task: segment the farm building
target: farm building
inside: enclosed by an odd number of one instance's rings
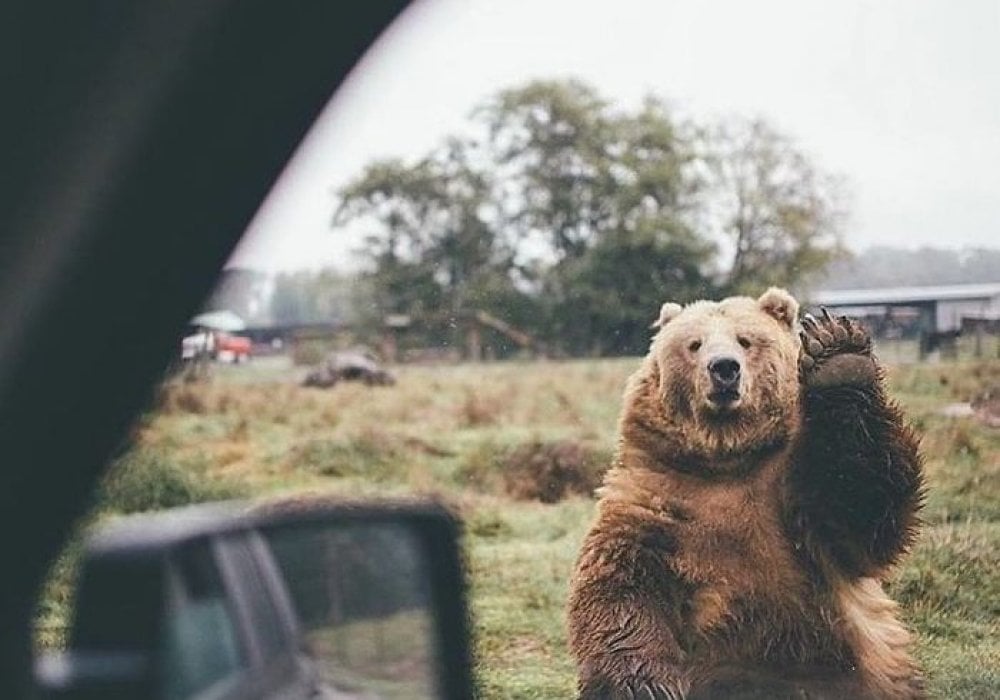
[[[815,310],[822,306],[833,312],[865,319],[878,337],[910,336],[919,338],[921,354],[952,343],[965,330],[996,332],[1000,319],[1000,283],[834,290],[820,291],[811,294],[808,306]]]
[[[991,320],[1000,318],[1000,283],[959,285],[819,291],[810,296],[811,302],[848,315],[869,315],[873,312],[884,312],[897,308],[915,309],[926,315],[928,325],[927,330],[938,332],[959,331],[964,317]]]

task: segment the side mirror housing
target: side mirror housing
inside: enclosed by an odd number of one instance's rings
[[[466,698],[472,696],[465,589],[458,546],[458,523],[444,508],[434,503],[346,503],[322,499],[298,499],[268,504],[212,504],[120,519],[90,537],[85,546],[68,648],[64,653],[43,655],[36,663],[37,684],[43,698],[154,698],[176,700],[191,697],[354,697]]]
[[[147,655],[140,653],[118,653],[52,652],[41,655],[35,662],[35,675],[40,693],[43,698],[55,700],[75,700],[79,698],[134,698],[147,696],[150,690],[151,661]]]

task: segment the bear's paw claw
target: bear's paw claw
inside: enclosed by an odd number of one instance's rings
[[[833,317],[824,307],[822,319],[807,315],[801,320],[801,333],[800,374],[804,383],[811,388],[839,386],[869,386],[877,380],[878,373],[871,352],[871,338],[860,324],[844,316]]]

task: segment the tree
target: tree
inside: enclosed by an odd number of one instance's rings
[[[567,271],[566,282],[570,293],[557,312],[564,315],[562,345],[575,354],[604,355],[642,354],[647,350],[651,336],[651,324],[662,303],[667,300],[684,303],[704,296],[709,283],[703,272],[712,252],[711,248],[685,228],[666,230],[656,227],[649,227],[614,238],[603,239]]]
[[[411,166],[398,161],[382,161],[371,164],[361,175],[342,190],[334,224],[359,222],[368,228],[362,253],[367,260],[365,279],[372,290],[375,315],[398,313],[419,317],[430,341],[459,343],[460,322],[478,309],[501,311],[497,305],[524,300],[514,281],[514,249],[502,235],[491,179],[470,163],[473,145],[453,138],[441,149]]]
[[[508,201],[500,208],[508,213],[507,221],[519,229],[522,238],[532,234],[547,235],[553,258],[558,261],[580,258],[605,235],[639,227],[641,221],[660,219],[672,223],[683,208],[693,204],[693,181],[685,177],[685,169],[696,155],[682,128],[675,124],[664,103],[649,97],[637,113],[613,113],[591,87],[572,81],[538,81],[502,92],[473,114],[485,120],[492,151],[489,156],[506,187],[501,195]]]
[[[760,119],[748,121],[734,120],[709,130],[705,144],[703,173],[707,182],[705,203],[698,214],[704,227],[724,240],[731,251],[731,261],[724,271],[720,286],[725,293],[753,293],[769,285],[795,286],[820,272],[831,262],[844,254],[840,232],[843,216],[836,180],[817,170],[791,140]]]
[[[686,221],[686,210],[696,205],[697,181],[687,175],[696,156],[687,125],[677,124],[664,103],[649,97],[637,112],[615,112],[590,88],[578,82],[538,81],[502,92],[476,113],[485,119],[490,138],[491,158],[505,185],[506,202],[500,206],[520,239],[547,240],[549,262],[539,280],[546,314],[539,330],[548,340],[574,354],[634,351],[648,342],[648,323],[637,319],[657,308],[666,295],[684,301],[693,295],[690,273],[705,265],[710,247],[698,241]],[[697,273],[698,283],[707,281]]]
[[[489,135],[490,156],[504,183],[509,219],[523,237],[537,234],[546,237],[553,253],[559,259],[580,257],[610,216],[610,198],[605,196],[612,178],[607,150],[611,144],[611,124],[606,111],[606,103],[589,87],[577,81],[535,81],[524,86],[502,91],[475,112],[473,116],[483,120]]]
[[[474,139],[453,138],[414,164],[393,160],[373,162],[341,192],[334,224],[365,225],[366,282],[372,290],[376,314],[407,313],[432,328],[426,342],[457,342],[454,326],[477,309],[487,311],[572,354],[640,352],[648,341],[648,320],[665,299],[681,302],[722,293],[755,292],[767,284],[798,285],[839,255],[840,210],[834,180],[817,170],[789,139],[761,121],[735,121],[706,130],[676,118],[664,102],[649,97],[635,110],[615,110],[590,87],[577,81],[536,81],[500,92],[472,114]]]
[[[346,324],[354,321],[359,300],[355,280],[334,270],[327,269],[316,271],[303,270],[276,274],[270,300],[270,314],[272,322],[281,325],[316,323]]]

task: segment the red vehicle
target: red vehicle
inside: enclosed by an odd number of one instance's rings
[[[220,331],[202,330],[194,334],[185,337],[182,341],[182,359],[189,360],[205,355],[223,362],[241,363],[246,361],[251,357],[252,344],[249,338]]]
[[[252,344],[250,339],[242,336],[234,335],[222,332],[216,332],[216,339],[215,356],[218,360],[236,363],[241,363],[247,361],[251,355]]]

